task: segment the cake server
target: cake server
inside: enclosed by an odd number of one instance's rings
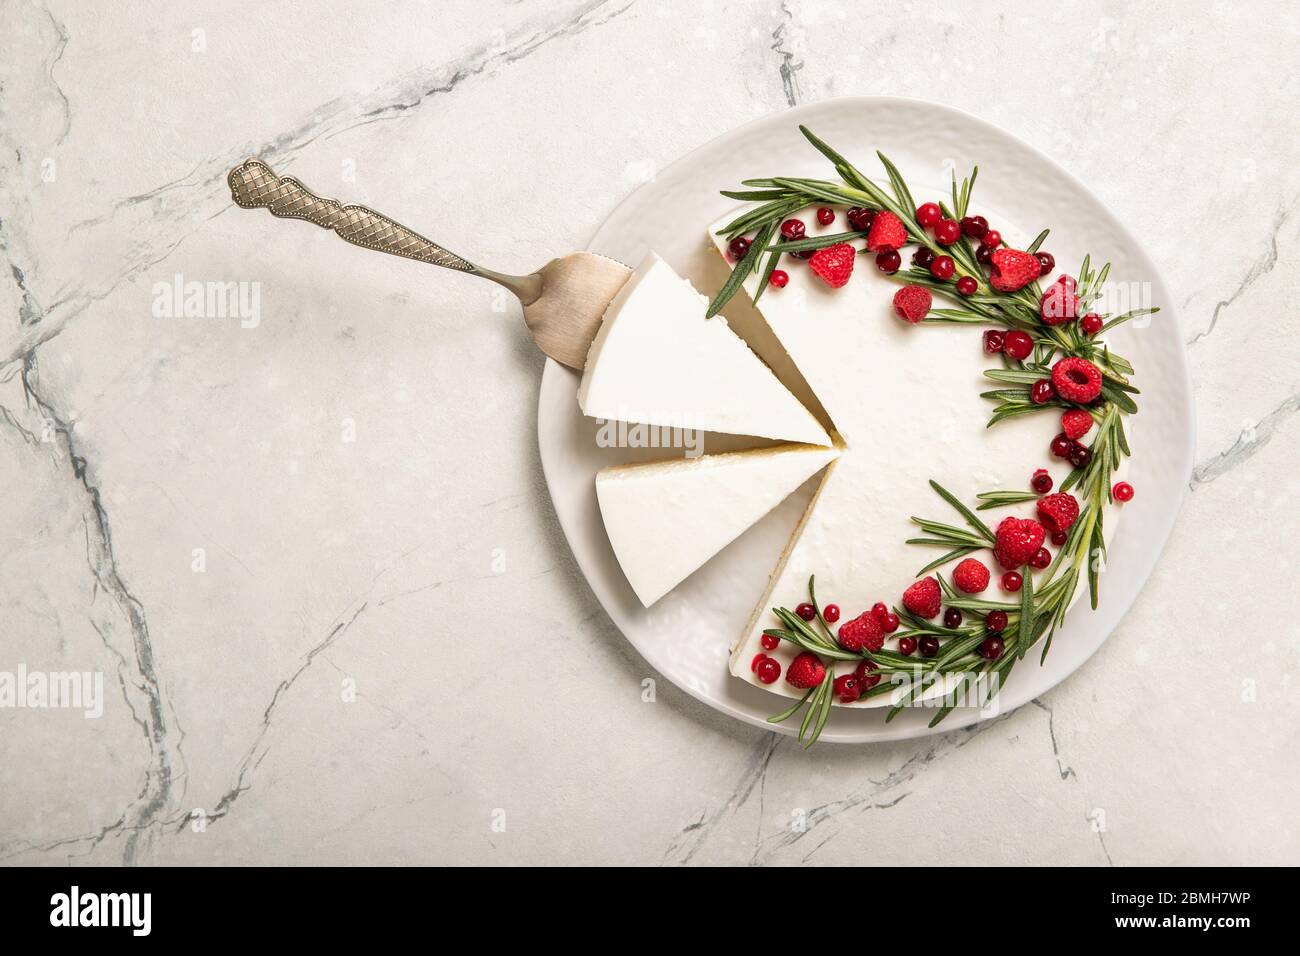
[[[512,292],[522,303],[524,320],[538,347],[547,355],[566,366],[581,370],[606,308],[632,272],[625,264],[589,252],[577,252],[552,260],[530,275],[510,275],[479,267],[391,219],[367,207],[318,196],[293,177],[281,177],[259,159],[248,159],[230,171],[228,178],[233,200],[243,208],[265,207],[276,217],[305,220],[334,231],[343,239],[355,245],[489,279]]]

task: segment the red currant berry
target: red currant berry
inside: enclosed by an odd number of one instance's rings
[[[938,243],[945,246],[951,245],[958,241],[961,236],[961,228],[956,221],[949,219],[944,219],[935,226],[935,238]]]
[[[1029,356],[1033,349],[1033,339],[1028,333],[1021,331],[1011,331],[1006,334],[1005,340],[1006,344],[1005,351],[1012,359],[1023,360]]]
[[[944,618],[944,626],[949,629],[954,629],[959,627],[962,622],[962,615],[959,609],[953,608],[949,608],[945,611]]]
[[[739,261],[744,258],[748,252],[751,245],[751,241],[743,236],[738,236],[729,242],[728,251],[733,261]]]
[[[838,621],[841,615],[841,611],[838,605],[832,603],[825,606],[822,615],[827,623],[834,623]]]
[[[1036,257],[1040,265],[1040,276],[1045,276],[1053,270],[1055,265],[1055,259],[1050,253],[1042,252],[1038,252]]]
[[[1031,558],[1029,563],[1031,567],[1037,570],[1041,570],[1047,568],[1051,563],[1052,557],[1049,551],[1045,548],[1040,548]]]
[[[770,284],[777,288],[783,288],[788,284],[789,276],[784,270],[776,269],[771,274],[769,278]]]
[[[851,703],[859,699],[861,692],[859,681],[856,675],[851,673],[836,677],[833,682],[833,691],[842,703]]]
[[[986,246],[981,245],[976,251],[975,255],[977,262],[983,265],[989,265],[992,260],[992,254],[994,250]]]
[[[1073,466],[1077,468],[1086,468],[1091,461],[1092,457],[1092,452],[1088,447],[1076,442],[1071,447],[1068,459]]]
[[[961,231],[967,237],[978,240],[982,239],[988,230],[988,221],[984,216],[963,217],[960,222]]]
[[[883,602],[876,602],[871,609],[872,616],[878,619],[883,619],[885,615],[889,614],[890,612],[888,605]]]
[[[1114,499],[1121,502],[1128,502],[1134,497],[1134,489],[1132,485],[1126,482],[1119,482],[1113,487],[1112,492]]]
[[[1008,623],[1008,617],[1006,612],[1001,610],[995,610],[988,613],[985,619],[985,628],[987,633],[1000,633],[1005,630]]]
[[[781,225],[780,230],[781,236],[788,241],[795,241],[804,238],[806,234],[806,228],[804,223],[800,220],[796,218],[786,219]]]
[[[1057,531],[1052,533],[1051,540],[1054,545],[1059,547],[1065,544],[1068,537],[1066,532]]]
[[[1031,481],[1031,486],[1036,493],[1043,494],[1050,492],[1053,486],[1053,480],[1047,469],[1037,469],[1033,474]]]
[[[767,650],[773,650],[777,648],[780,642],[780,639],[774,635],[764,634],[761,638],[762,647]]]
[[[884,615],[880,621],[883,630],[887,633],[892,633],[897,630],[900,625],[900,619],[898,615],[891,612]]]
[[[1004,590],[1010,592],[1016,592],[1021,589],[1023,582],[1021,575],[1015,571],[1005,572],[1001,580],[1001,585]]]
[[[1042,405],[1052,400],[1055,396],[1055,390],[1050,379],[1039,379],[1032,386],[1030,392],[1031,401],[1035,404]]]
[[[776,660],[771,658],[767,658],[758,665],[756,672],[758,678],[762,683],[771,684],[777,681],[781,674],[781,664]]]
[[[835,212],[831,209],[826,207],[822,207],[817,210],[817,220],[822,225],[829,225],[835,221]]]
[[[918,207],[916,211],[916,220],[923,228],[927,228],[938,225],[942,219],[942,212],[938,204],[931,202],[927,202]]]
[[[982,246],[995,250],[1001,245],[1002,239],[1000,233],[996,230],[989,229],[985,233],[981,240]]]
[[[765,660],[769,659],[765,653],[759,652],[761,653],[756,654],[751,663],[751,671],[756,672],[759,665]]]
[[[1055,457],[1064,459],[1068,459],[1069,455],[1074,443],[1065,433],[1059,433],[1052,441],[1050,445],[1050,452]]]
[[[874,213],[872,210],[859,207],[854,207],[849,209],[846,215],[848,222],[852,229],[859,231],[869,231],[874,218]]]
[[[970,296],[975,294],[978,289],[978,284],[976,279],[970,276],[961,276],[956,283],[957,292],[964,296]]]
[[[917,650],[917,642],[915,638],[911,637],[901,637],[898,642],[898,652],[903,656],[911,656]]]
[[[816,615],[816,608],[810,603],[805,602],[800,604],[796,608],[796,614],[805,621],[811,621],[815,619]]]
[[[1004,642],[1000,637],[985,637],[979,648],[980,655],[986,659],[992,661],[998,660],[1002,655],[1004,651]]]
[[[863,690],[869,689],[877,685],[881,679],[881,674],[871,672],[879,670],[878,665],[871,661],[867,660],[863,660],[857,666],[855,670],[855,674]]]
[[[983,337],[984,351],[989,354],[996,354],[1004,351],[1005,343],[1005,338],[1002,332],[995,330],[986,330]]]
[[[885,274],[893,274],[897,272],[901,265],[901,257],[897,251],[889,248],[885,248],[878,253],[875,260],[878,269]]]
[[[912,259],[912,263],[917,266],[924,269],[928,269],[935,258],[935,254],[928,248],[924,246],[919,246],[913,254]]]
[[[1097,313],[1089,313],[1080,320],[1080,327],[1084,334],[1090,336],[1094,336],[1100,332],[1104,324],[1102,318]]]
[[[951,279],[955,271],[955,265],[953,259],[948,256],[937,256],[929,266],[929,270],[933,276],[941,280],[946,280]]]
[[[940,649],[940,643],[937,637],[933,635],[924,635],[919,639],[918,646],[923,657],[930,658],[936,657]]]

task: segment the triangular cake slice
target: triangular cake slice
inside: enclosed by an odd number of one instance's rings
[[[650,253],[610,304],[588,354],[577,397],[583,413],[591,417],[667,427],[726,433],[829,446],[832,442],[819,423],[719,315],[706,320],[707,299],[654,253]]]
[[[840,455],[837,449],[803,444],[781,446],[657,462],[621,465],[603,469],[596,477],[597,498],[607,533],[623,571],[643,605],[650,606],[769,512],[808,479]]]

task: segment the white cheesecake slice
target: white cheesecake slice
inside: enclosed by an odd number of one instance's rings
[[[602,470],[596,477],[597,496],[606,531],[622,569],[641,602],[648,607],[685,579],[839,455],[837,449],[803,444],[742,451],[682,459],[616,466]]]
[[[651,252],[611,302],[589,351],[577,398],[584,414],[596,418],[758,437],[828,446],[832,441],[818,422],[719,315],[706,320],[707,299]]]

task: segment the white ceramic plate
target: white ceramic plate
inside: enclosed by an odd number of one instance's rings
[[[972,207],[992,220],[1013,245],[1023,248],[1045,224],[1053,230],[1048,244],[1061,270],[1075,272],[1085,252],[1112,263],[1111,284],[1139,283],[1161,312],[1145,326],[1131,322],[1110,336],[1116,349],[1134,362],[1141,391],[1130,480],[1139,491],[1112,540],[1099,610],[1090,612],[1085,599],[1074,606],[1045,663],[1018,667],[999,697],[1002,711],[1021,705],[1061,682],[1101,646],[1141,590],[1168,536],[1188,484],[1194,451],[1194,422],[1189,380],[1172,296],[1136,240],[1084,185],[1047,157],[999,128],[946,106],[899,98],[851,98],[806,105],[762,119],[721,136],[668,167],[612,211],[588,248],[634,266],[652,248],[709,295],[725,280],[726,268],[705,241],[704,227],[737,204],[718,194],[748,177],[769,175],[803,175],[834,179],[833,169],[806,143],[796,127],[806,125],[870,175],[876,176],[875,150],[880,149],[897,164],[917,197],[947,196],[950,171],[981,167]],[[642,607],[624,578],[602,528],[594,490],[594,474],[607,464],[653,455],[597,446],[595,423],[582,417],[575,398],[579,375],[548,360],[539,395],[538,430],[543,469],[560,523],[590,586],[615,623],[651,666],[692,696],[745,722],[793,734],[795,724],[771,725],[765,719],[790,702],[727,675],[728,648],[739,635],[811,492],[808,485],[649,610]],[[952,730],[982,719],[975,708],[956,709],[933,731],[926,726],[933,712],[906,712],[887,725],[882,711],[835,708],[820,740],[844,743],[896,739]],[[710,452],[755,443],[708,436]]]

